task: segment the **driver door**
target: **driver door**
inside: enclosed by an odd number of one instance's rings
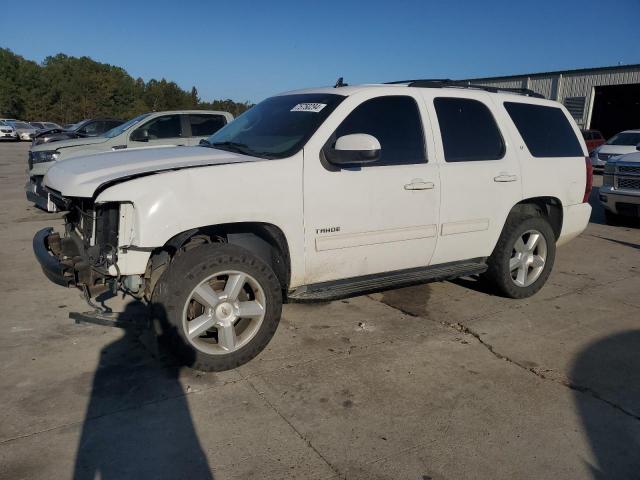
[[[369,92],[353,95],[344,100],[304,149],[304,205],[306,268],[305,284],[310,284],[379,273],[427,266],[435,249],[439,211],[439,177],[437,165],[427,159],[427,150],[433,151],[433,147],[426,109],[420,99],[409,94],[397,95],[398,89],[389,89],[389,95],[372,97]],[[355,167],[339,167],[329,164],[323,152],[323,148],[331,148],[338,137],[357,133],[373,135],[381,144],[381,158],[376,162]]]

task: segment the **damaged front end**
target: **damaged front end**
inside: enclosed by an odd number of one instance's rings
[[[119,274],[117,263],[118,247],[118,235],[120,215],[120,203],[95,204],[92,199],[70,199],[59,197],[57,201],[60,208],[69,211],[65,216],[65,230],[63,236],[49,227],[37,232],[33,240],[34,253],[47,277],[56,284],[68,287],[76,287],[84,291],[86,296],[94,297],[108,290],[116,291]]]

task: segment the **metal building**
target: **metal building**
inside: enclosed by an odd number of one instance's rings
[[[581,128],[586,129],[590,128],[600,130],[607,138],[622,130],[640,128],[640,64],[538,73],[510,76],[468,79],[467,82],[488,86],[515,88],[527,88],[565,105]]]

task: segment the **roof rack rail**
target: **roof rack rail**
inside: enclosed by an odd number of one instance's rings
[[[397,81],[385,82],[385,84],[410,84],[416,82],[454,82],[453,80],[449,79],[414,79],[410,80],[403,80]]]
[[[473,84],[463,80],[437,79],[421,79],[417,80],[386,82],[389,84],[406,84],[410,87],[425,88],[441,88],[445,87],[450,88],[461,88],[478,89],[493,93],[502,92],[506,92],[528,96],[538,98],[545,98],[544,96],[532,90],[524,88],[513,88],[489,86]]]

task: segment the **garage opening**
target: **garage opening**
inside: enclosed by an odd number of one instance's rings
[[[600,130],[607,139],[619,132],[624,130],[635,129],[640,129],[640,84],[629,84],[625,85],[603,86],[595,86],[595,95],[590,128]]]

